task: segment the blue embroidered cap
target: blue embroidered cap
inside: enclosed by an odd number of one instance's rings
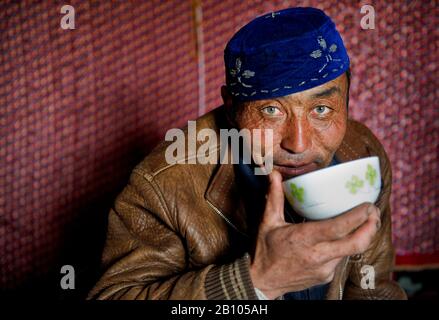
[[[224,55],[226,74],[226,84],[229,92],[236,99],[240,101],[248,101],[266,99],[283,96],[309,89],[333,80],[348,70],[350,61],[341,37],[330,18],[321,10],[309,7],[297,7],[266,14],[255,19],[240,29],[231,39],[225,48]]]

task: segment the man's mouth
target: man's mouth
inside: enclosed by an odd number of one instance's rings
[[[274,164],[273,168],[281,173],[283,180],[284,180],[297,176],[310,172],[314,171],[314,170],[318,169],[318,165],[314,162],[311,162],[311,163],[296,165],[295,166],[291,165],[280,165]]]

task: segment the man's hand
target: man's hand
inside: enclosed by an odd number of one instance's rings
[[[270,185],[264,215],[258,231],[256,246],[250,268],[250,273],[254,286],[263,292],[268,298],[273,299],[289,292],[302,290],[320,284],[332,281],[336,267],[343,257],[362,253],[366,251],[380,226],[380,210],[371,203],[364,203],[337,217],[323,221],[294,224],[286,223],[284,219],[284,196],[281,176],[276,170],[269,175]]]

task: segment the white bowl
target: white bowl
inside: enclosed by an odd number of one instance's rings
[[[297,213],[310,220],[319,220],[331,218],[341,214],[364,202],[369,202],[374,203],[378,198],[381,188],[381,180],[379,159],[375,156],[342,163],[289,179],[283,182],[283,187],[285,195],[288,201]]]

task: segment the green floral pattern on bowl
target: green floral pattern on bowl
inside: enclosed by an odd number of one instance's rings
[[[377,177],[377,171],[371,166],[373,165],[368,164],[367,167],[367,169],[365,177],[366,179],[372,187],[374,185]]]
[[[380,173],[380,165],[378,157],[368,157],[370,158],[361,159],[330,168],[296,177],[283,181],[282,186],[286,199],[292,207],[297,213],[310,220],[322,220],[334,217],[364,202],[376,202],[380,193],[382,180]]]
[[[305,202],[304,201],[304,189],[301,187],[296,186],[294,183],[292,183],[290,184],[291,192],[292,196],[296,199],[301,203]]]
[[[356,194],[358,190],[362,188],[364,185],[364,181],[355,175],[353,175],[351,179],[347,182],[346,183],[346,187],[349,191],[350,193],[355,194]]]
[[[347,181],[345,186],[349,191],[350,193],[355,194],[362,188],[365,186],[364,180],[360,179],[357,175],[353,175],[349,181]],[[372,165],[368,164],[367,169],[365,175],[365,180],[373,187],[375,184],[376,180],[378,176],[376,169],[374,169]]]

